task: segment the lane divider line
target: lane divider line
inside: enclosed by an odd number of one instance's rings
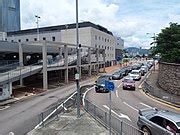
[[[138,109],[135,108],[128,104],[129,103],[123,102],[124,104],[128,106],[134,110],[138,112]]]
[[[149,108],[154,108],[150,106],[141,102],[140,104],[145,106]]]
[[[96,87],[94,86],[90,88],[86,90],[86,91],[83,95],[83,100],[82,98],[83,106],[85,106],[85,97],[88,92],[94,88]]]
[[[128,115],[127,115],[120,113],[120,115],[115,112],[115,111],[111,109],[112,114],[113,113],[118,116],[118,117],[127,119],[127,120],[131,121],[131,120]],[[102,106],[108,110],[110,109],[107,105],[104,105]]]

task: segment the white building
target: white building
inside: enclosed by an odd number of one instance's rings
[[[105,28],[99,25],[94,24],[90,22],[81,22],[83,23],[79,23],[79,43],[83,45],[100,48],[101,49],[105,49],[106,57],[106,62],[111,62],[111,65],[115,60],[115,51],[116,39],[113,35],[112,32],[109,31]],[[58,42],[62,42],[76,44],[76,24],[74,23],[75,24],[57,25],[59,26],[44,27],[39,29],[40,33],[39,35],[40,39],[41,40],[54,41]],[[10,32],[9,31],[7,40],[13,42],[22,42],[37,41],[37,29],[28,29],[26,30],[17,31],[13,32]]]

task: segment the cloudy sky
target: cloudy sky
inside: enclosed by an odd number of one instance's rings
[[[125,41],[125,47],[134,46],[145,48],[149,48],[152,41],[151,37],[153,36],[153,33],[159,33],[161,29],[169,25],[169,22],[173,22],[180,23],[180,0],[79,0],[79,22],[86,21],[90,21],[96,24],[99,24],[105,27],[109,30],[113,32],[113,34],[117,36],[121,36]],[[22,29],[35,28],[36,26],[35,19],[35,15],[41,16],[40,23],[40,27],[58,25],[69,23],[75,23],[75,0],[21,0],[21,19]]]

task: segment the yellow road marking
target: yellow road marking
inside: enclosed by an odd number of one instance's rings
[[[164,101],[164,100],[162,101],[161,99],[157,99],[157,98],[149,94],[146,94],[142,90],[139,91],[147,97],[150,98],[152,100],[161,104],[165,105],[165,106],[168,106],[168,107],[172,108],[178,111],[180,111],[180,108],[170,105],[171,103],[168,104],[168,102],[167,101]],[[165,104],[164,102],[166,102]],[[158,100],[161,100],[161,101]],[[161,101],[162,101],[162,102]]]

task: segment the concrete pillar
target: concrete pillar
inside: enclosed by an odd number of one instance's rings
[[[64,80],[65,78],[65,83],[68,83],[68,49],[67,45],[64,45],[64,55],[65,61],[64,62],[65,70],[64,75],[65,73],[65,77]]]
[[[43,44],[42,48],[43,58],[43,89],[48,89],[48,83],[47,70],[47,47],[46,42],[43,42],[42,46]]]
[[[59,57],[60,59],[63,58],[62,54],[63,48],[59,47]]]
[[[21,43],[19,43],[19,64],[20,68],[22,68],[24,64],[23,61],[23,47]],[[22,75],[20,78],[20,86],[23,86],[24,85]]]
[[[106,62],[105,58],[106,56],[105,51],[104,49],[102,53],[103,61],[103,72],[105,72],[105,62]]]
[[[96,49],[96,72],[99,73],[99,49]]]
[[[88,48],[88,65],[89,63],[88,70],[89,68],[88,76],[91,76],[91,48]]]

